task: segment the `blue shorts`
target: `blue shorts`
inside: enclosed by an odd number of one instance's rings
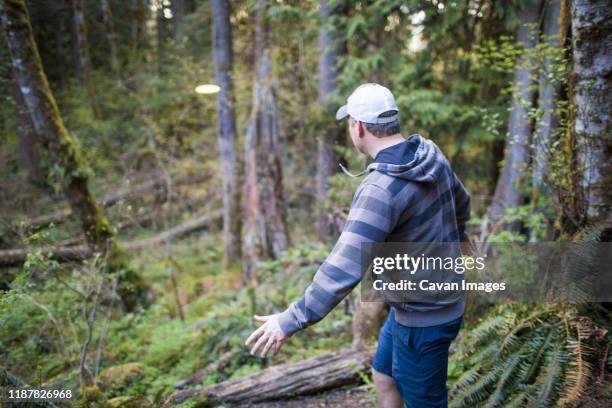
[[[441,325],[428,327],[407,327],[396,322],[393,308],[379,334],[377,351],[372,366],[377,371],[393,378],[404,401],[408,408],[434,408],[447,407],[447,390],[446,386],[449,348],[452,341],[458,334],[462,321],[462,317]]]

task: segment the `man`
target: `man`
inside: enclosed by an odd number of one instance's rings
[[[345,226],[331,253],[315,275],[304,296],[282,313],[266,316],[255,316],[256,320],[263,323],[246,341],[246,346],[254,344],[250,353],[254,354],[262,347],[262,358],[271,351],[278,352],[283,342],[294,333],[320,320],[330,312],[362,279],[361,256],[361,244],[371,242],[455,242],[466,239],[465,224],[470,214],[470,196],[453,172],[447,159],[434,143],[418,135],[404,139],[400,133],[398,110],[393,96],[387,88],[377,84],[370,83],[359,86],[335,115],[338,120],[348,119],[349,132],[353,143],[359,152],[369,155],[375,160],[365,170],[369,173],[356,191]],[[402,407],[402,399],[410,408],[444,407],[448,404],[446,384],[449,346],[459,331],[465,303],[461,298],[453,303],[439,302],[433,305],[395,304],[379,334],[378,347],[373,363],[373,375],[381,407]]]

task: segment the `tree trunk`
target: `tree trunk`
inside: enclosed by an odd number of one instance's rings
[[[574,115],[573,132],[578,145],[578,168],[581,173],[580,182],[582,201],[580,212],[584,215],[584,220],[589,223],[609,217],[612,200],[612,136],[610,121],[612,113],[612,101],[609,96],[612,92],[610,72],[612,61],[610,50],[612,46],[612,22],[610,18],[610,5],[608,1],[600,0],[576,0],[571,2],[571,15],[573,62],[572,82]]]
[[[551,139],[558,126],[558,118],[555,113],[558,95],[558,91],[550,79],[553,69],[552,65],[554,61],[550,58],[545,58],[542,63],[542,74],[539,78],[539,91],[538,104],[542,115],[537,124],[535,133],[534,142],[533,187],[536,192],[542,189],[546,181],[545,177],[549,169],[549,152]],[[554,1],[547,2],[544,11],[544,19],[542,32],[547,49],[560,49],[559,30],[560,1]]]
[[[100,115],[91,78],[91,72],[86,31],[85,17],[84,17],[82,0],[71,0],[72,24],[73,55],[76,75],[81,85],[84,89],[93,114],[95,118],[99,119]]]
[[[38,138],[30,118],[27,106],[17,81],[17,74],[13,68],[13,91],[15,100],[16,114],[19,137],[19,164],[21,169],[27,172],[29,179],[34,183],[38,183],[43,180],[36,153],[36,146],[38,142]]]
[[[164,56],[166,36],[166,19],[164,15],[164,11],[165,7],[163,1],[160,1],[157,7],[156,14],[156,23],[157,45],[157,59],[158,75],[161,76],[163,75]]]
[[[256,260],[267,257],[279,257],[288,246],[289,240],[285,225],[281,155],[278,115],[271,71],[269,25],[265,16],[266,10],[266,1],[260,0],[257,4],[255,38],[256,71],[253,86],[253,100],[251,117],[245,140],[245,161],[246,179],[245,183],[246,211],[243,256],[245,277],[248,281],[254,277]]]
[[[101,7],[102,15],[105,26],[105,32],[109,49],[109,55],[111,66],[116,78],[119,78],[120,73],[119,70],[119,65],[118,61],[116,44],[115,33],[113,24],[112,19],[112,14],[110,6],[109,0],[101,0]]]
[[[131,47],[133,52],[142,51],[147,42],[146,27],[146,21],[148,10],[148,0],[131,0],[131,4],[130,6],[132,18],[130,24]]]
[[[66,20],[64,17],[64,12],[62,11],[63,5],[62,0],[55,0],[53,3],[53,10],[54,14],[53,19],[54,36],[55,40],[55,46],[54,50],[57,56],[61,58],[67,58],[66,45]],[[58,83],[59,87],[63,87],[66,80],[66,74],[64,69],[60,69],[58,72]]]
[[[185,0],[172,0],[171,3],[172,16],[173,30],[174,39],[178,38],[185,14]],[[213,13],[213,18],[217,17]]]
[[[33,36],[27,9],[23,0],[2,0],[0,16],[17,82],[23,96],[30,115],[31,121],[44,146],[55,156],[57,166],[62,169],[62,186],[73,213],[80,219],[89,248],[94,252],[101,252],[108,263],[109,269],[116,270],[124,269],[123,253],[115,242],[113,230],[102,214],[101,210],[90,191],[88,185],[90,170],[85,164],[78,145],[66,129],[47,81]],[[122,281],[129,281],[129,285],[122,287],[122,297],[128,309],[134,307],[145,291],[144,285],[132,271],[124,270],[121,276]]]
[[[386,318],[388,313],[388,309],[385,303],[380,301],[367,301],[363,299],[363,293],[361,293],[362,298],[357,304],[355,312],[352,321],[352,333],[353,337],[352,344],[353,349],[357,350],[366,348],[372,345],[377,337],[380,329]]]
[[[333,113],[335,108],[330,100],[330,96],[336,89],[338,70],[338,59],[342,49],[341,36],[333,27],[331,18],[338,10],[331,10],[328,0],[320,0],[320,12],[322,21],[319,30],[319,46],[321,54],[319,60],[319,101],[325,112],[329,113],[328,117],[331,123],[323,131],[318,141],[318,155],[316,181],[317,203],[317,216],[316,227],[318,238],[322,241],[329,241],[333,233],[333,223],[329,215],[328,178],[338,171],[337,157],[333,149],[333,144],[342,139],[345,131],[342,126],[335,123]]]
[[[517,61],[513,82],[516,88],[513,97],[508,126],[508,139],[506,145],[504,166],[496,187],[491,206],[491,217],[494,222],[500,221],[504,216],[506,209],[518,207],[522,204],[523,196],[520,190],[520,183],[524,180],[529,162],[530,151],[529,147],[532,128],[528,114],[529,110],[533,103],[535,95],[533,87],[534,83],[533,63],[529,54],[530,50],[534,48],[538,41],[537,34],[541,5],[541,0],[532,0],[525,2],[525,7],[519,15],[520,25],[517,35],[517,41],[523,45],[526,54]],[[509,226],[514,229],[516,225]]]
[[[224,265],[228,266],[240,259],[241,253],[240,243],[241,225],[240,191],[238,177],[238,163],[235,144],[236,136],[236,129],[232,77],[233,56],[232,45],[232,31],[230,19],[230,6],[228,0],[212,0],[213,26],[213,40],[215,71],[215,80],[221,89],[217,96],[217,130],[220,153],[224,213],[223,218],[224,253]]]
[[[297,362],[273,366],[254,374],[235,380],[231,380],[203,388],[191,390],[180,391],[169,397],[167,402],[171,405],[177,405],[194,398],[203,406],[216,406],[223,404],[250,403],[286,399],[297,396],[312,394],[350,384],[358,384],[362,382],[362,373],[369,371],[371,360],[374,354],[374,349],[368,348],[361,351],[345,351],[327,354]]]

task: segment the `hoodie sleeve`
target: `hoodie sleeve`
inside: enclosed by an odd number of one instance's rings
[[[469,239],[466,230],[466,224],[470,217],[471,207],[471,197],[458,177],[453,172],[453,189],[455,204],[455,211],[460,241],[465,242]]]
[[[395,223],[393,202],[390,192],[373,184],[366,184],[355,194],[347,220],[342,232],[332,251],[318,270],[303,296],[280,314],[280,326],[284,333],[288,336],[317,322],[325,317],[362,279],[361,256],[361,243],[368,242],[383,242],[393,228]]]

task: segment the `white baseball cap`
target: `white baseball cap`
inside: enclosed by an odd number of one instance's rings
[[[365,123],[376,124],[389,123],[398,119],[398,109],[394,97],[389,89],[376,83],[367,83],[359,86],[349,97],[346,104],[340,107],[336,114],[336,119],[341,120],[345,119],[349,116],[357,120]],[[378,117],[382,114],[390,111],[396,111],[395,115],[383,117]]]

